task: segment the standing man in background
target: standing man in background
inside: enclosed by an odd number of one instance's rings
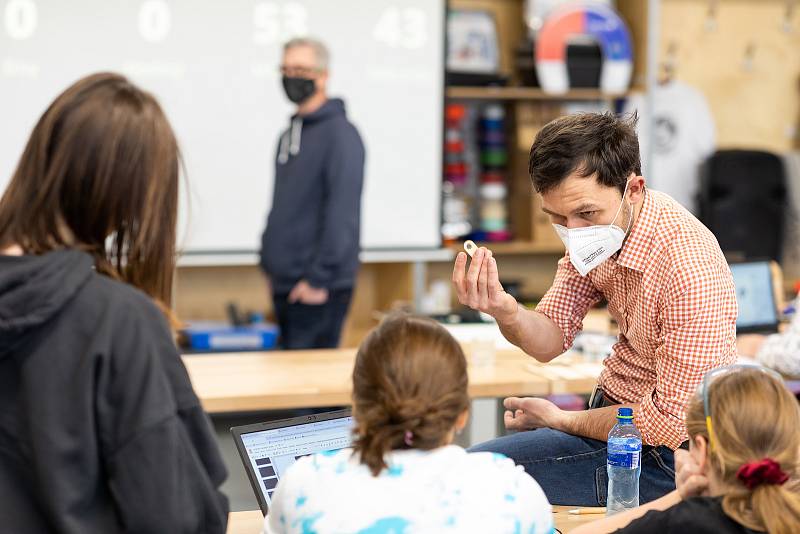
[[[334,348],[338,346],[342,327],[350,302],[359,264],[360,211],[365,155],[360,135],[347,118],[343,100],[327,98],[329,52],[322,43],[314,39],[296,38],[285,44],[281,69],[283,85],[287,98],[298,106],[289,127],[280,137],[276,159],[273,203],[262,238],[260,263],[271,285],[273,302],[281,333],[282,344],[285,349]]]

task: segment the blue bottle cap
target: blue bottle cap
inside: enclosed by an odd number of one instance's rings
[[[633,409],[631,408],[619,408],[617,418],[620,419],[633,419]]]

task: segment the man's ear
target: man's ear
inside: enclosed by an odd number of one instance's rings
[[[315,87],[318,92],[325,93],[327,88],[327,84],[329,76],[328,70],[324,70],[318,75],[315,80]]]
[[[632,172],[628,179],[627,194],[627,201],[635,205],[643,199],[645,188],[645,180],[643,176],[638,176],[633,173]]]

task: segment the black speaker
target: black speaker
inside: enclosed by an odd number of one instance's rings
[[[602,66],[602,52],[599,44],[595,42],[583,42],[579,43],[567,43],[567,64],[569,88],[599,88]],[[540,87],[535,65],[535,42],[527,37],[515,49],[515,63],[518,75],[523,86]]]
[[[740,260],[772,259],[779,262],[787,217],[788,202],[785,171],[780,156],[767,152],[744,150],[722,150],[710,156],[703,166],[698,201],[700,219],[716,236],[724,253],[731,259]]]
[[[570,88],[598,88],[600,84],[602,65],[602,53],[599,43],[567,43],[567,64],[569,84]]]

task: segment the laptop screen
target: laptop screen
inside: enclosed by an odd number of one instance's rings
[[[353,416],[347,416],[323,421],[299,424],[241,434],[241,440],[247,455],[250,465],[258,480],[263,500],[269,505],[278,480],[284,475],[287,469],[301,457],[320,452],[343,449],[352,445]]]
[[[731,269],[735,283],[738,308],[737,328],[739,332],[760,328],[771,329],[778,325],[779,319],[774,297],[772,273],[769,262],[755,262],[751,263],[731,264]]]

